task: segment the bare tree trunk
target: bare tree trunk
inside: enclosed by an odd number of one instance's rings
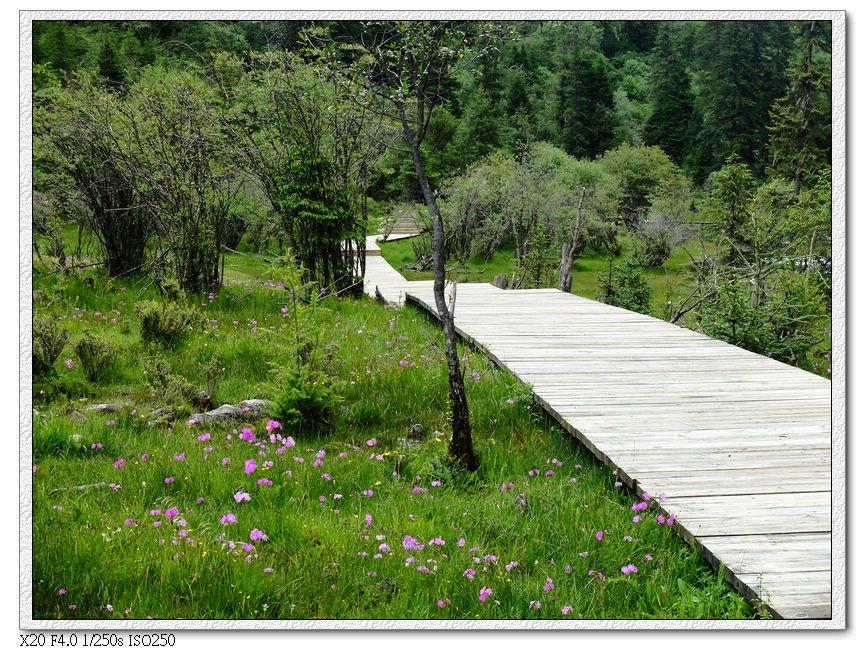
[[[449,453],[470,471],[475,471],[480,465],[473,451],[469,413],[462,373],[459,360],[453,314],[448,308],[444,295],[445,283],[445,241],[443,223],[434,194],[427,178],[418,140],[414,135],[405,116],[400,114],[404,131],[411,150],[412,156],[419,182],[432,222],[432,245],[434,276],[434,296],[443,327],[452,413],[452,436],[449,447]]]
[[[562,259],[560,273],[559,290],[567,293],[571,293],[572,279],[572,270],[576,254],[581,228],[582,206],[586,189],[582,186],[578,206],[576,220],[570,244],[564,243],[562,251]]]
[[[814,229],[810,239],[809,250],[806,262],[805,274],[806,282],[809,277],[812,264],[814,243],[816,235],[816,229]]]
[[[565,241],[562,245],[559,282],[558,290],[568,293],[570,293],[572,285],[572,269],[573,261],[569,261],[572,249],[569,243]]]

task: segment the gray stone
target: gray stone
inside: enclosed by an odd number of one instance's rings
[[[101,404],[96,404],[86,407],[86,411],[93,412],[116,412],[122,410],[125,406],[129,405],[125,403],[103,403]]]
[[[244,400],[238,405],[246,418],[254,418],[263,417],[272,409],[273,403],[267,400],[257,399],[252,399],[248,400]]]
[[[88,419],[85,413],[78,409],[73,409],[69,412],[68,416],[72,421],[79,422],[84,422]]]
[[[197,413],[192,415],[190,419],[195,420],[199,423],[204,423],[213,421],[217,422],[241,419],[243,412],[238,406],[228,404],[224,404],[216,409],[203,413]]]
[[[509,283],[507,274],[499,274],[494,277],[493,281],[493,285],[500,289],[508,289]]]

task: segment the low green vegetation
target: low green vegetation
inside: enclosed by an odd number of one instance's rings
[[[756,613],[679,538],[669,517],[657,521],[660,498],[629,494],[616,477],[546,416],[531,399],[531,391],[470,347],[462,349],[480,470],[470,474],[447,458],[448,409],[440,330],[413,308],[388,308],[370,301],[325,297],[296,308],[280,281],[232,282],[211,295],[167,304],[156,288],[107,280],[95,271],[57,274],[36,270],[36,311],[69,336],[51,368],[35,377],[33,443],[33,618],[107,619],[180,618],[560,618],[749,618]],[[214,406],[254,398],[275,398],[285,418],[279,424],[272,415],[224,424],[194,422],[191,398],[206,390]],[[191,332],[176,342],[142,337],[141,304],[197,312]],[[83,370],[76,346],[92,335],[121,353],[95,383]],[[119,412],[87,411],[96,403],[117,403]],[[299,341],[290,323],[301,318],[306,335]],[[308,371],[296,372],[299,350]],[[319,381],[328,388],[309,391]]]
[[[634,495],[538,409],[527,388],[473,349],[457,346],[447,313],[441,329],[410,308],[393,309],[359,298],[365,236],[412,221],[435,226],[438,258],[459,282],[489,282],[506,275],[511,288],[553,287],[663,318],[827,377],[831,375],[830,22],[826,21],[226,21],[33,21],[33,618],[746,618],[758,615],[679,538],[661,495]],[[410,280],[431,278],[432,238],[426,235],[382,245],[383,256]],[[230,422],[205,415],[222,404]]]

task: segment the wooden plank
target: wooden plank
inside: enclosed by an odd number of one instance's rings
[[[830,471],[817,472],[807,466],[800,468],[781,468],[781,471],[774,472],[770,469],[762,470],[758,476],[749,481],[742,479],[740,470],[720,470],[713,472],[696,472],[688,476],[672,476],[659,473],[644,475],[637,473],[631,474],[630,478],[635,480],[638,492],[645,491],[653,495],[665,494],[671,497],[735,495],[742,494],[765,494],[830,490],[831,486],[831,475]]]
[[[717,418],[713,420],[710,414],[699,416],[695,415],[691,421],[685,422],[657,418],[643,421],[635,421],[635,417],[611,417],[605,418],[601,415],[576,417],[573,413],[559,414],[568,421],[579,422],[580,426],[577,430],[587,432],[606,432],[618,430],[624,435],[632,433],[641,434],[651,431],[683,431],[704,430],[708,431],[715,430],[718,426]],[[766,426],[771,427],[782,426],[790,420],[785,420],[783,413],[778,413],[771,416],[762,416],[754,419],[729,417],[725,423],[731,426],[738,426],[743,432],[754,426]],[[816,413],[808,420],[821,419],[825,421],[829,414]],[[790,417],[801,420],[801,414],[791,414]]]
[[[788,598],[793,599],[805,595],[812,594],[829,596],[831,592],[831,570],[822,571],[812,571],[773,573],[762,571],[755,573],[742,572],[736,575],[741,580],[752,585],[756,592],[766,596],[774,592],[784,592]]]
[[[813,445],[830,446],[831,440],[829,432],[821,432],[813,430],[798,432],[762,431],[758,429],[748,431],[742,430],[725,432],[722,436],[714,431],[685,431],[677,433],[664,432],[654,432],[639,436],[623,436],[618,432],[602,433],[593,433],[593,438],[598,442],[604,442],[606,449],[631,450],[638,451],[657,448],[661,446],[668,451],[687,451],[698,445],[704,449],[719,448],[735,445],[748,449],[770,447],[776,445]]]
[[[705,537],[717,536],[792,533],[828,533],[831,528],[830,512],[831,492],[817,493],[693,497],[667,499],[663,504],[663,509],[670,514],[676,514],[679,524],[687,530],[689,536],[699,539]],[[764,554],[764,561],[769,563],[772,554]]]
[[[743,573],[729,576],[731,583],[740,591],[753,593],[753,597],[763,602],[780,617],[788,619],[805,618],[831,618],[831,575],[829,571],[813,571],[815,572],[751,573]]]
[[[675,486],[693,486],[714,484],[728,490],[738,483],[747,491],[743,493],[759,493],[758,486],[786,481],[803,481],[810,477],[816,481],[829,481],[831,468],[828,462],[821,467],[805,464],[794,466],[788,465],[765,468],[759,474],[755,473],[744,477],[741,470],[733,468],[712,469],[704,468],[695,469],[676,466],[664,471],[650,470],[639,468],[629,468],[630,477],[644,485],[651,483],[658,487],[654,490],[650,490],[650,494],[671,493],[664,485],[669,485],[671,489]]]

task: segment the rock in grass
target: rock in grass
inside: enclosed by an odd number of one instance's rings
[[[68,414],[69,419],[75,422],[81,423],[86,421],[87,417],[85,413],[77,408],[73,408]]]
[[[85,410],[89,412],[116,412],[121,410],[129,404],[125,403],[102,403],[88,406]]]
[[[194,420],[199,423],[216,422],[221,422],[240,419],[243,415],[243,411],[237,406],[228,404],[225,404],[213,410],[203,413],[196,413],[191,415],[190,420]]]
[[[272,402],[260,399],[252,399],[248,400],[244,400],[238,405],[244,414],[245,417],[254,418],[264,417],[270,410],[272,407]]]

